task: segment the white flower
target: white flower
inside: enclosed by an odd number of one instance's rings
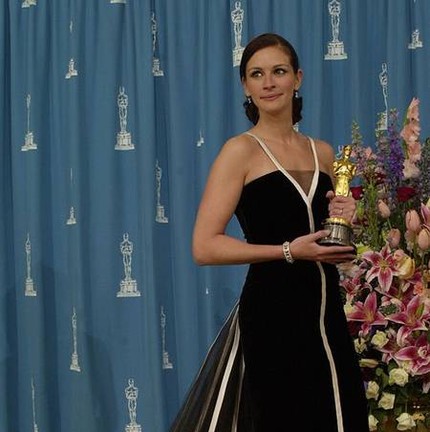
[[[400,368],[393,368],[389,373],[389,383],[390,385],[395,384],[400,386],[403,387],[408,383],[409,376],[407,372],[404,369]]]
[[[400,432],[401,431],[409,430],[416,426],[416,424],[412,416],[407,413],[403,413],[398,417],[396,419],[398,423],[397,428]]]
[[[392,409],[394,407],[395,395],[391,393],[383,392],[381,397],[378,403],[378,407],[388,410]]]
[[[378,330],[372,338],[371,341],[372,344],[379,348],[382,348],[388,341],[388,339],[386,333]]]
[[[361,354],[366,348],[366,343],[364,339],[360,338],[356,338],[354,341],[354,343],[355,351],[359,354]]]
[[[372,415],[369,415],[368,418],[369,430],[372,432],[377,430],[377,425],[379,421]]]
[[[366,393],[366,398],[369,399],[373,399],[377,400],[377,399],[379,392],[379,385],[374,381],[369,381],[367,386]]]

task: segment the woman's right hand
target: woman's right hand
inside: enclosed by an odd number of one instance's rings
[[[331,233],[329,230],[319,230],[317,232],[298,237],[290,242],[290,251],[294,260],[307,260],[335,264],[353,260],[356,256],[354,246],[333,246],[321,245],[317,242]]]

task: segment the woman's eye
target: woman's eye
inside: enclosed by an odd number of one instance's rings
[[[275,70],[275,74],[280,75],[282,75],[286,73],[287,71],[287,70],[283,68],[279,68]]]
[[[258,77],[262,75],[260,71],[254,71],[251,73],[251,77]]]

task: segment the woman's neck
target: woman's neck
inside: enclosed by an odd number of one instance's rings
[[[265,122],[261,123],[259,121],[255,127],[251,130],[254,134],[263,138],[283,142],[290,142],[297,134],[292,125],[284,122],[270,123]]]

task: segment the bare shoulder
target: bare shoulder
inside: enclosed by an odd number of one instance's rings
[[[221,152],[227,153],[231,156],[238,157],[243,157],[252,155],[253,149],[255,147],[249,144],[254,140],[251,137],[245,134],[241,134],[232,137],[227,140],[222,147]]]
[[[224,143],[220,151],[217,160],[235,168],[245,173],[249,168],[252,157],[256,150],[256,147],[251,137],[245,134],[241,134],[230,138]]]
[[[216,178],[221,179],[229,179],[229,181],[233,181],[235,179],[243,184],[244,181],[251,165],[252,150],[252,146],[249,145],[249,137],[245,135],[237,135],[228,139],[221,148],[215,160],[211,171]]]
[[[322,140],[316,139],[314,140],[319,161],[321,170],[331,175],[334,157],[334,149],[330,144]]]
[[[326,158],[333,159],[334,155],[334,150],[332,146],[327,142],[319,139],[314,139],[316,146],[317,151],[320,156],[324,158],[325,157]]]

